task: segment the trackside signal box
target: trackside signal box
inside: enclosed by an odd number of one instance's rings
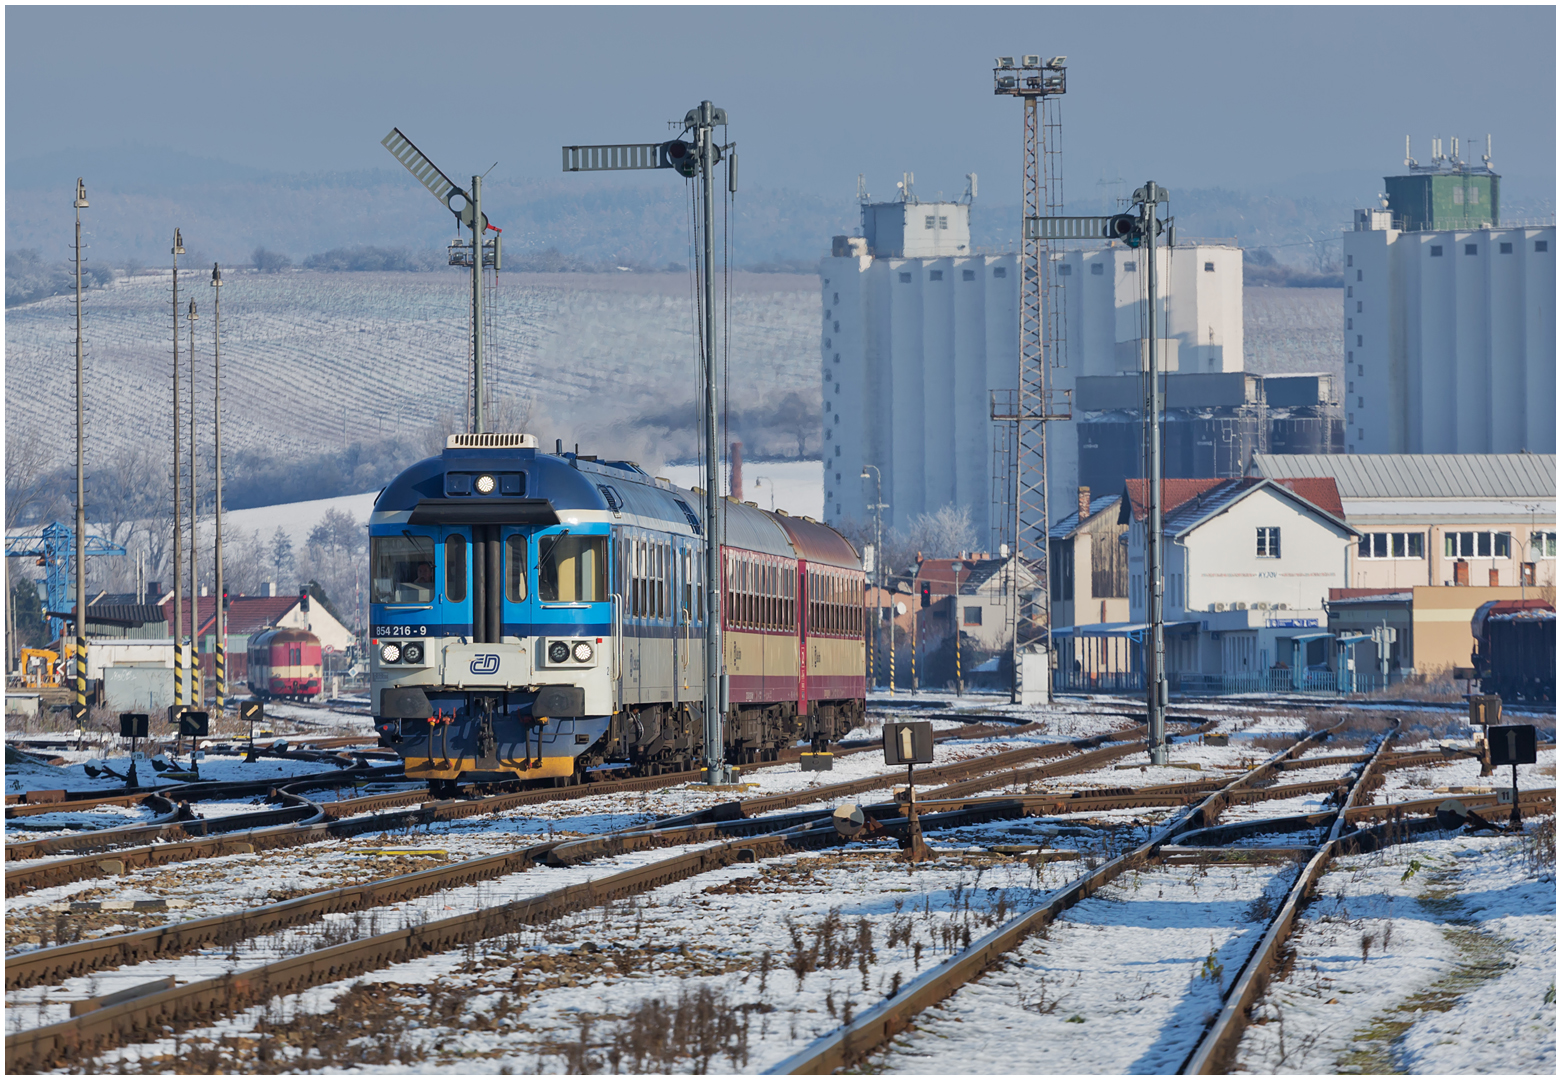
[[[209,714],[205,712],[189,710],[181,715],[179,721],[179,735],[184,736],[204,737],[208,734],[208,726]]]
[[[135,739],[149,737],[149,714],[126,712],[119,714],[120,737]]]
[[[883,727],[884,764],[892,766],[922,764],[931,764],[934,759],[934,746],[931,722],[926,721],[885,723]]]
[[[239,703],[238,713],[240,722],[254,723],[263,719],[263,704],[257,700],[246,700]]]
[[[1469,704],[1469,723],[1474,727],[1500,724],[1502,702],[1499,695],[1471,695],[1468,700]]]
[[[1508,765],[1535,764],[1537,760],[1537,741],[1536,728],[1532,725],[1508,725],[1488,727],[1488,742],[1492,766]]]

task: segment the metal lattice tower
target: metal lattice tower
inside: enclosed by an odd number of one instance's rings
[[[1051,267],[1052,242],[1032,235],[1028,227],[1023,234],[1019,263],[1021,282],[1017,393],[993,395],[992,420],[1012,424],[1009,499],[1003,516],[1011,521],[1016,560],[1035,576],[1040,604],[1033,618],[1025,619],[1016,568],[1011,584],[1009,614],[1014,666],[1014,699],[1020,701],[1022,688],[1020,655],[1036,645],[1049,649],[1051,620],[1048,556],[1049,506],[1047,475],[1046,421],[1072,418],[1067,394],[1058,395],[1051,388],[1050,369],[1063,365],[1065,337],[1059,282]],[[1026,55],[1017,66],[1012,57],[999,57],[994,72],[994,93],[1021,98],[1024,107],[1023,220],[1055,215],[1062,207],[1060,108],[1052,99],[1065,93],[1064,56],[1043,62],[1039,55]]]

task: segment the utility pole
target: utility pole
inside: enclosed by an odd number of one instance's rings
[[[705,430],[706,626],[706,679],[704,709],[705,782],[714,785],[728,782],[732,774],[724,762],[724,720],[728,702],[722,638],[722,539],[724,535],[724,512],[719,491],[718,373],[716,360],[714,266],[714,166],[726,159],[729,194],[737,191],[737,161],[734,143],[717,145],[714,128],[727,126],[727,113],[707,100],[685,114],[681,128],[695,137],[692,143],[679,139],[658,143],[562,147],[563,172],[672,168],[687,179],[701,179],[703,272],[701,340]]]
[[[213,289],[214,353],[214,385],[215,563],[216,618],[215,627],[216,659],[216,709],[219,717],[224,713],[226,701],[226,594],[224,582],[222,539],[222,438],[220,392],[221,385],[220,362],[220,289],[223,284],[219,265],[214,263],[211,282]]]
[[[76,614],[75,622],[76,640],[75,672],[76,694],[75,718],[79,736],[85,733],[88,715],[86,692],[87,664],[86,537],[84,463],[84,349],[82,309],[81,262],[81,209],[88,207],[83,178],[78,178],[75,202],[75,304],[76,326],[75,372],[76,408],[76,551],[75,568]]]
[[[197,536],[198,520],[198,486],[196,384],[193,322],[198,319],[195,300],[189,300],[187,320],[189,329],[190,461],[190,554],[191,658],[191,703],[198,709],[202,706],[204,689],[200,661],[199,620],[199,563]]]
[[[1131,249],[1143,248],[1146,267],[1147,305],[1147,376],[1146,457],[1148,513],[1146,544],[1146,593],[1149,636],[1145,651],[1146,697],[1149,722],[1149,757],[1152,764],[1163,765],[1169,760],[1164,718],[1168,697],[1164,650],[1161,425],[1163,403],[1158,350],[1160,329],[1158,325],[1157,241],[1160,231],[1167,231],[1168,246],[1175,247],[1175,229],[1173,219],[1157,217],[1157,207],[1170,201],[1169,191],[1150,181],[1133,193],[1134,212],[1104,216],[1057,216],[1028,218],[1025,222],[1025,236],[1063,240],[1110,240],[1123,242]]]
[[[178,270],[177,257],[184,252],[180,230],[175,228],[173,245],[173,467],[173,535],[172,539],[174,592],[174,632],[175,680],[174,708],[188,704],[184,682],[185,667],[184,654],[182,561],[183,532],[180,479],[183,466],[180,441],[181,403],[179,356],[178,288],[177,281]]]
[[[482,272],[483,216],[481,210],[481,176],[473,174],[471,184],[471,202],[473,214],[472,308],[473,390],[472,413],[474,434],[486,432],[484,410],[484,378],[482,344],[483,309],[482,298]]]

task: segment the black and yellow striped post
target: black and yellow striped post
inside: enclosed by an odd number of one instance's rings
[[[73,714],[79,736],[86,732],[88,716],[87,691],[87,642],[85,634],[81,628],[83,624],[78,618],[77,627],[75,667],[76,702]]]
[[[216,666],[216,682],[215,693],[216,709],[219,716],[223,715],[225,710],[226,683],[225,646],[219,637],[216,646],[215,660]]]
[[[176,640],[174,644],[174,704],[181,705],[185,703],[184,686],[184,663],[182,642]]]
[[[194,710],[201,710],[203,703],[204,682],[201,668],[201,654],[192,647],[191,668],[191,691],[190,700]]]
[[[888,663],[888,671],[889,695],[893,696],[895,689],[895,627],[893,600],[891,600],[888,632],[889,636]]]

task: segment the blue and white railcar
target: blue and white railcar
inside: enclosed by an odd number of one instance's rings
[[[695,494],[648,476],[632,463],[539,452],[531,435],[452,435],[443,454],[408,468],[379,494],[370,522],[371,692],[380,738],[404,759],[408,777],[427,780],[436,792],[460,783],[577,777],[592,765],[620,764],[651,772],[693,768],[699,757],[703,710],[705,533]],[[808,641],[808,562],[791,537],[823,550],[842,584],[860,585],[860,563],[848,542],[817,522],[785,528],[775,515],[729,502],[728,535],[747,538],[726,548],[728,567],[762,559],[776,571],[760,579],[776,599],[766,607],[772,632],[789,628],[792,644],[770,650],[790,657],[791,686],[730,710],[727,757],[737,761],[762,759],[803,737],[822,745],[844,733],[865,711],[865,681],[859,656],[848,648],[838,659],[843,671],[812,671],[816,684],[836,686],[837,699],[822,704],[807,699]],[[728,618],[728,663],[736,673],[746,667],[741,657],[744,627]],[[753,582],[744,580],[735,601],[753,603]]]

